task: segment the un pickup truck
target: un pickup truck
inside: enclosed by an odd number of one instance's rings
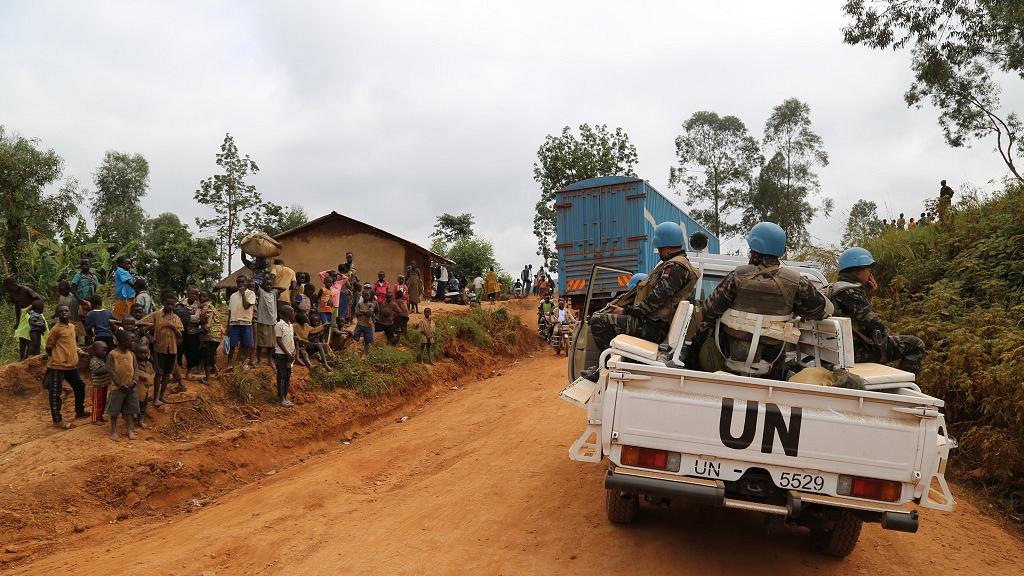
[[[776,522],[808,527],[814,548],[832,556],[846,556],[855,548],[863,522],[878,522],[887,529],[916,533],[919,520],[916,506],[951,511],[955,503],[943,475],[950,450],[956,445],[946,432],[941,400],[920,392],[912,374],[880,364],[854,364],[850,319],[830,318],[820,321],[799,321],[800,341],[787,355],[798,366],[848,370],[864,378],[866,391],[699,371],[685,367],[685,347],[693,330],[695,307],[685,300],[675,313],[666,342],[656,343],[625,336],[616,337],[608,350],[596,350],[585,320],[577,330],[569,362],[569,384],[559,396],[586,411],[586,429],[570,449],[571,460],[594,463],[610,461],[605,478],[607,517],[614,523],[631,523],[637,516],[642,503],[657,504],[679,501],[765,513]],[[742,259],[713,255],[690,258],[702,272],[697,297],[705,295]],[[803,275],[822,288],[826,279],[816,267],[796,264]],[[597,361],[601,368],[598,383],[577,377],[580,369]]]

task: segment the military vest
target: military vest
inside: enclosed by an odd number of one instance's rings
[[[660,280],[661,272],[668,263],[673,263],[684,267],[690,275],[691,288],[682,290],[673,295],[672,299],[649,315],[652,319],[669,322],[671,321],[680,302],[691,296],[692,288],[695,284],[694,279],[699,278],[699,273],[689,261],[683,251],[668,260],[660,262],[651,272],[648,278],[638,283],[634,303],[640,303],[652,292]]]
[[[731,307],[739,311],[776,316],[792,314],[793,308],[801,278],[799,272],[791,268],[776,266],[757,266],[748,264],[736,268],[735,275],[737,286],[737,293]]]
[[[799,340],[800,332],[791,322],[794,305],[800,282],[799,271],[777,265],[765,266],[748,264],[736,268],[734,272],[737,291],[731,307],[723,313],[716,325],[715,343],[721,345],[720,332],[723,326],[728,337],[728,350],[721,350],[728,371],[738,374],[752,376],[767,376],[786,348],[779,346],[783,342],[794,344]],[[763,357],[764,346],[777,346],[779,351],[775,359],[767,359]]]

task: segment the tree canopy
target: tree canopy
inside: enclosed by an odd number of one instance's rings
[[[862,246],[868,239],[876,236],[882,232],[881,222],[878,216],[876,202],[861,199],[854,203],[850,210],[844,229],[842,243],[843,247]]]
[[[453,242],[461,238],[473,237],[474,216],[470,213],[466,213],[455,215],[448,213],[442,213],[437,219],[430,237],[435,238],[439,238],[446,242]]]
[[[538,160],[533,165],[534,179],[542,187],[534,218],[534,233],[538,242],[538,253],[548,266],[553,266],[557,254],[554,247],[556,227],[556,216],[554,201],[556,193],[567,185],[590,178],[619,175],[636,176],[634,169],[638,161],[637,150],[621,127],[611,132],[606,125],[591,126],[583,123],[578,129],[579,135],[574,134],[570,126],[565,126],[558,136],[548,135],[538,150]]]
[[[47,188],[61,180],[63,173],[63,159],[51,149],[42,149],[38,140],[30,139],[8,131],[0,124],[0,223],[0,272],[14,273],[18,263],[18,255],[21,248],[33,238],[53,238],[61,228],[68,226],[79,214],[78,205],[80,197],[77,180],[71,178],[65,179],[56,192],[48,193]]]
[[[232,268],[232,260],[238,243],[245,232],[243,226],[246,217],[252,210],[263,206],[262,196],[254,185],[246,183],[246,178],[259,171],[257,164],[247,155],[241,157],[231,135],[227,133],[216,157],[216,164],[223,169],[223,173],[214,175],[200,182],[200,186],[195,192],[194,197],[197,202],[211,207],[216,215],[211,218],[196,218],[197,225],[202,229],[214,230],[222,260],[226,262],[229,275]],[[252,219],[262,216],[258,213],[255,217],[250,217],[249,223],[254,224],[253,228],[259,229],[263,221],[257,222]]]
[[[174,213],[164,213],[145,221],[144,228],[144,249],[139,256],[137,266],[148,278],[152,285],[162,290],[171,290],[181,293],[188,285],[207,286],[215,284],[219,277],[221,270],[220,259],[216,242],[211,238],[196,237]]]
[[[675,139],[678,166],[670,169],[670,186],[684,188],[687,192],[687,201],[690,205],[689,215],[712,231],[721,239],[739,233],[741,225],[727,222],[729,214],[745,204],[751,172],[757,165],[760,153],[757,141],[749,135],[743,122],[735,116],[721,116],[711,111],[697,111],[683,125],[683,133]]]
[[[107,151],[104,156],[102,163],[94,174],[94,182],[96,189],[91,198],[90,209],[94,219],[97,235],[111,242],[118,249],[139,238],[146,215],[140,204],[140,200],[146,193],[149,182],[149,164],[142,155],[113,151]]]
[[[939,110],[938,121],[947,142],[953,148],[968,145],[971,140],[994,137],[997,151],[1011,173],[1020,181],[1024,181],[1016,162],[1021,156],[1021,138],[1024,134],[1024,125],[1017,114],[1002,108],[1000,81],[1006,78],[1024,79],[1024,11],[1019,3],[1003,0],[885,0],[874,2],[863,0],[847,0],[843,11],[851,19],[843,31],[845,43],[879,49],[896,49],[911,48],[914,79],[904,96],[907,105],[919,107],[927,100]]]

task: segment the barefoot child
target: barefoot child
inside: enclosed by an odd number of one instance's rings
[[[92,388],[92,424],[103,425],[106,421],[104,414],[111,377],[106,362],[109,349],[104,341],[95,341],[91,347],[90,369]]]
[[[200,381],[207,384],[212,374],[217,374],[216,359],[216,351],[220,347],[224,331],[217,308],[212,301],[212,293],[208,290],[202,290],[200,294],[201,310],[200,320],[203,332],[203,338],[201,356],[205,377]]]
[[[147,407],[152,394],[152,390],[155,380],[155,369],[151,361],[151,354],[148,346],[140,345],[137,341],[134,346],[134,351],[137,363],[138,383],[136,389],[139,401],[139,407],[138,426],[143,429],[148,429],[145,419],[147,415]]]
[[[151,324],[154,341],[154,349],[156,356],[157,379],[153,395],[153,407],[163,406],[168,380],[175,369],[178,346],[183,337],[184,328],[180,318],[174,311],[174,306],[177,300],[176,296],[170,292],[166,292],[161,297],[162,309],[151,314],[144,318],[145,322]]]
[[[428,307],[423,309],[423,318],[418,322],[417,327],[421,336],[421,347],[418,356],[420,362],[426,361],[431,364],[433,364],[431,356],[435,329],[435,322],[431,318],[431,309]]]
[[[85,394],[85,385],[78,372],[79,352],[75,336],[75,330],[69,321],[70,312],[68,306],[58,306],[56,312],[57,322],[51,331],[46,343],[46,353],[48,357],[47,368],[44,378],[44,386],[48,391],[48,398],[53,424],[59,428],[66,429],[71,428],[71,423],[63,421],[61,412],[63,401],[63,383],[66,379],[73,388],[76,418],[84,418],[92,414],[84,408]]]
[[[45,337],[49,327],[44,316],[44,301],[38,300],[31,304],[28,318],[29,332],[29,339],[28,356],[34,356],[39,354],[42,347],[45,343]]]
[[[119,439],[117,424],[118,416],[123,416],[126,424],[126,434],[130,440],[135,440],[134,425],[134,419],[140,413],[139,401],[136,389],[139,379],[138,367],[135,356],[131,348],[134,335],[120,328],[116,334],[117,348],[107,353],[107,365],[111,380],[111,388],[108,394],[109,398],[106,412],[110,419],[111,440],[115,441]]]
[[[320,322],[318,314],[309,315],[306,333],[306,337],[307,342],[306,346],[307,352],[317,354],[326,369],[331,369],[328,363],[323,342],[325,332],[325,328]]]
[[[281,319],[274,326],[275,347],[273,352],[274,366],[276,371],[278,396],[281,405],[288,407],[293,405],[288,396],[291,372],[291,368],[296,358],[296,346],[292,324],[295,318],[294,310],[288,305],[284,305],[280,311]]]

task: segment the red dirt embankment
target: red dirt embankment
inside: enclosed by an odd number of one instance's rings
[[[326,392],[313,389],[307,369],[295,366],[292,383],[293,410],[262,402],[243,404],[219,378],[207,385],[189,381],[189,390],[161,409],[150,408],[149,430],[140,431],[136,441],[111,442],[108,428],[89,424],[87,419],[78,420],[69,432],[50,426],[45,392],[41,387],[45,361],[42,357],[0,367],[0,550],[0,567],[44,554],[73,534],[130,518],[162,518],[203,507],[233,489],[320,454],[449,393],[464,382],[488,378],[514,361],[456,341],[450,348],[451,357],[425,369],[406,372],[394,392],[370,399],[346,389]],[[512,355],[521,355],[536,347],[537,341],[524,326]],[[531,304],[516,302],[511,309],[529,318]],[[442,314],[456,313],[465,307],[431,305]],[[65,418],[71,417],[73,400],[69,395],[65,401]],[[260,372],[272,388],[273,372],[265,367]]]

